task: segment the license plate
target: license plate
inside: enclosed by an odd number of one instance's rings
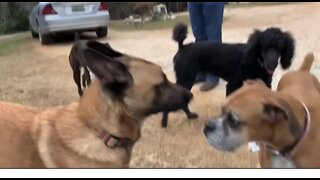
[[[85,11],[84,5],[75,5],[77,6],[72,6],[72,12],[81,12]]]

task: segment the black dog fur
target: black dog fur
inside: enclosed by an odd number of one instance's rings
[[[226,94],[227,96],[242,86],[243,82],[248,79],[262,79],[266,85],[271,89],[272,78],[273,74],[279,63],[279,57],[280,59],[280,63],[283,69],[287,69],[291,66],[295,48],[295,42],[292,36],[289,32],[282,32],[280,28],[269,28],[263,31],[256,30],[250,36],[247,43],[232,44],[211,42],[207,41],[194,43],[184,44],[183,43],[187,36],[187,25],[180,23],[175,26],[173,32],[173,39],[178,43],[179,47],[178,51],[174,57],[174,68],[177,80],[176,83],[190,90],[193,87],[197,74],[201,72],[213,74],[227,81]],[[196,114],[191,112],[187,106],[183,108],[189,119],[197,118]],[[162,127],[167,127],[168,121],[168,116],[169,112],[164,112],[162,119]]]

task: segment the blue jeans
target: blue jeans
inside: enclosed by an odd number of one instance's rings
[[[188,2],[188,7],[191,24],[194,36],[196,40],[196,42],[203,41],[216,41],[222,43],[222,27],[224,11],[224,2]],[[211,83],[218,84],[219,82],[219,77],[210,74],[206,74],[206,81]],[[205,75],[201,75],[204,76],[201,78],[205,78]]]

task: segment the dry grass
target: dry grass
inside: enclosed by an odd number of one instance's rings
[[[190,108],[202,116],[198,119],[193,121],[189,121],[183,112],[175,113],[170,114],[169,127],[165,129],[160,128],[160,123],[161,115],[157,115],[148,119],[145,123],[143,127],[141,140],[137,144],[133,154],[133,158],[131,162],[131,167],[146,168],[259,168],[258,164],[257,157],[249,152],[246,145],[235,153],[231,154],[227,154],[216,150],[208,145],[203,134],[202,134],[205,121],[210,117],[217,115],[219,112],[219,104],[216,102],[221,102],[224,98],[223,92],[211,92],[200,95],[196,93],[196,96]],[[211,99],[211,101],[204,101],[204,99]],[[221,97],[217,98],[213,99],[213,97]],[[149,143],[149,147],[145,145]]]
[[[148,118],[143,125],[141,139],[135,146],[130,167],[137,168],[253,168],[258,167],[257,158],[248,151],[245,146],[233,154],[227,154],[216,151],[206,143],[202,130],[205,120],[218,114],[220,103],[224,101],[225,83],[221,84],[216,90],[206,93],[200,93],[197,85],[193,90],[195,94],[195,98],[190,108],[201,116],[198,120],[188,121],[182,112],[170,114],[169,128],[165,129],[160,128],[161,114]],[[7,47],[10,38],[6,38],[5,45],[1,45],[4,41],[0,39],[0,61],[0,100],[15,102],[30,105],[41,108],[67,104],[78,99],[76,87],[73,83],[68,57],[72,43],[71,41],[48,46],[40,46],[38,40],[29,39],[29,32],[25,39]],[[314,51],[317,58],[320,50],[318,34],[319,24],[315,23],[320,20],[320,4],[310,3],[295,5],[281,5],[281,9],[276,6],[255,7],[246,9],[237,8],[225,12],[230,19],[224,24],[224,41],[229,42],[244,42],[254,28],[264,28],[268,26],[279,26],[286,30],[291,30],[297,41],[297,49],[293,68],[300,64],[302,58],[308,51]],[[175,80],[172,69],[172,57],[176,53],[177,45],[171,39],[171,28],[152,31],[126,32],[119,32],[112,30],[107,40],[115,48],[123,52],[144,58],[160,65],[171,80]],[[278,70],[274,79],[275,85],[283,73],[283,72]],[[314,66],[313,72],[320,78],[319,66]],[[186,41],[193,41],[191,34]]]
[[[58,105],[66,104],[76,99],[76,97],[70,82],[72,81],[70,68],[68,67],[66,55],[58,57],[50,58],[38,53],[32,49],[29,42],[32,41],[27,35],[23,34],[23,42],[20,36],[18,38],[14,37],[0,42],[0,61],[1,62],[0,69],[0,94],[0,100],[4,101],[8,101],[31,105],[36,107],[43,108]]]
[[[4,37],[0,39],[0,56],[4,56],[10,53],[17,47],[21,45],[24,41],[28,39],[28,34],[26,33],[21,33],[23,34],[18,34],[14,36],[4,36]]]

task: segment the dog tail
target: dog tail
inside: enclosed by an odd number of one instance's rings
[[[78,32],[76,32],[74,38],[75,43],[76,42],[80,40],[80,36]]]
[[[177,23],[179,24],[176,24],[173,30],[173,35],[172,37],[174,41],[178,42],[179,46],[179,48],[183,47],[183,41],[186,39],[187,35],[188,31],[187,33],[188,28],[186,24],[182,23]]]
[[[302,64],[299,69],[301,71],[310,71],[311,68],[314,61],[314,57],[315,58],[313,53],[308,53],[305,57]]]

